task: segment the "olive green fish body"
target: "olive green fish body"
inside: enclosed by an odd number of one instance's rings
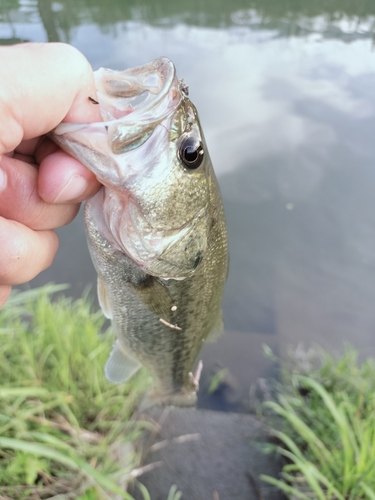
[[[164,57],[147,65],[120,73],[101,69],[98,78],[98,95],[106,122],[95,124],[62,124],[54,132],[54,140],[96,174],[104,186],[85,206],[84,218],[89,248],[98,276],[99,301],[105,315],[111,319],[117,340],[105,368],[107,378],[113,382],[127,380],[142,364],[148,368],[155,382],[154,399],[185,405],[195,404],[197,385],[192,373],[199,352],[206,339],[219,333],[222,328],[221,301],[228,263],[226,227],[220,193],[208,153],[196,110],[187,96],[186,86],[177,80],[174,65]],[[144,100],[138,105],[139,96]]]

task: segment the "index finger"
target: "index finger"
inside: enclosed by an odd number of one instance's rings
[[[0,59],[2,78],[0,89],[0,155],[15,149],[21,141],[31,139],[47,133],[64,120],[72,122],[88,122],[101,120],[99,109],[88,97],[95,99],[96,95],[94,79],[92,69],[85,57],[71,45],[56,43],[38,44],[34,43],[0,47]]]

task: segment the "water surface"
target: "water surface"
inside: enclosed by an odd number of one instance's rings
[[[339,0],[306,2],[273,0],[197,1],[92,1],[8,0],[0,5],[0,40],[5,44],[20,41],[66,41],[81,50],[95,69],[103,66],[119,69],[142,64],[163,54],[174,61],[179,75],[190,85],[191,96],[198,109],[223,196],[228,223],[231,259],[230,272],[223,304],[226,334],[217,344],[205,347],[202,355],[206,366],[204,384],[212,367],[226,367],[230,370],[229,390],[221,394],[222,399],[206,399],[200,404],[238,409],[238,398],[247,394],[250,384],[272,372],[272,365],[262,357],[261,343],[268,343],[277,352],[284,355],[290,345],[317,343],[333,351],[341,351],[343,341],[348,341],[369,356],[375,352],[375,140],[375,64],[374,41],[375,3],[371,1],[354,2]],[[72,294],[79,295],[88,283],[95,284],[95,274],[87,252],[82,222],[79,217],[73,224],[58,231],[61,238],[61,249],[53,266],[33,281],[34,286],[51,281],[72,283]]]

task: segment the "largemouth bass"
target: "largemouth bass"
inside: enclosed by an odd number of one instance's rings
[[[103,186],[95,196],[86,202],[84,216],[89,248],[98,276],[98,297],[103,312],[111,320],[117,339],[105,367],[105,374],[110,381],[117,383],[127,380],[143,365],[150,371],[155,382],[153,399],[180,405],[194,405],[196,400],[197,381],[192,375],[197,356],[207,338],[218,335],[222,327],[221,301],[228,263],[226,227],[220,193],[196,110],[189,98],[187,85],[177,79],[174,65],[166,58],[159,58],[144,66],[120,72],[102,68],[95,73],[98,96],[103,122],[79,124],[60,123],[51,136],[63,149],[78,159],[95,174]]]

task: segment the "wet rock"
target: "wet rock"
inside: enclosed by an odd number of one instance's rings
[[[154,407],[148,410],[144,416],[157,424],[154,432],[146,432],[140,444],[144,454],[144,465],[154,463],[155,467],[138,478],[147,488],[153,500],[166,500],[171,486],[175,484],[182,493],[182,500],[284,500],[284,496],[272,486],[259,480],[259,474],[266,474],[277,477],[282,465],[275,456],[265,454],[261,450],[261,443],[267,442],[267,431],[261,423],[249,415],[217,412],[192,408],[182,408],[168,407],[163,409]],[[144,500],[142,495],[135,485],[130,491],[136,500]]]

